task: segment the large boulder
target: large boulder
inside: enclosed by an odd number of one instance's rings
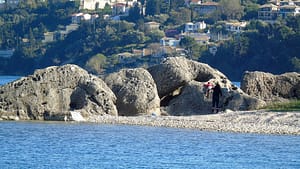
[[[110,74],[105,78],[105,81],[109,87],[110,87],[117,97],[117,108],[120,115],[131,116],[140,115],[153,114],[160,115],[160,100],[157,91],[156,85],[150,73],[146,70],[142,68],[137,68],[135,69],[124,69],[118,72]]]
[[[169,115],[189,115],[210,114],[212,111],[212,103],[211,92],[208,98],[206,94],[206,89],[203,82],[192,81],[182,87],[180,92],[171,99],[165,109]],[[265,102],[259,99],[250,96],[246,94],[240,89],[235,86],[229,87],[225,84],[220,81],[215,81],[212,83],[219,83],[221,87],[223,95],[220,98],[220,103],[219,105],[221,110],[227,110],[225,109],[236,110],[250,110],[257,109],[265,105]]]
[[[95,76],[88,74],[86,71],[75,65],[67,65],[59,67],[55,66],[46,68],[47,69],[36,70],[33,75],[28,76],[0,87],[0,118],[5,119],[37,120],[65,120],[71,118],[73,114],[79,114],[86,117],[92,114],[102,115],[105,114],[117,115],[117,110],[115,106],[116,98],[112,91],[110,89],[102,80]]]
[[[222,73],[206,64],[198,62],[182,57],[170,57],[160,64],[148,68],[148,70],[151,74],[157,86],[159,95],[161,97],[168,95],[174,91],[190,82],[190,81],[195,80],[201,82],[205,82],[211,79],[215,79],[227,81],[229,82],[226,76]],[[230,83],[227,84],[230,85]]]
[[[156,83],[161,101],[161,106],[163,106],[167,114],[174,115],[210,114],[211,113],[212,103],[211,93],[210,97],[206,97],[207,89],[205,85],[208,81],[214,84],[219,83],[222,89],[223,96],[220,99],[220,106],[222,110],[226,109],[237,110],[247,110],[256,109],[265,105],[265,102],[259,99],[249,96],[236,86],[222,73],[206,64],[194,61],[181,57],[172,57],[167,59],[161,64],[153,66],[148,69]]]
[[[287,73],[279,75],[274,75],[270,73],[260,72],[257,71],[253,72],[245,72],[243,79],[241,83],[241,89],[248,94],[264,100],[268,102],[275,101],[284,101],[287,99],[299,99],[300,97],[300,74],[295,72]]]

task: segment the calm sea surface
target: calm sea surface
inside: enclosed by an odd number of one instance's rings
[[[164,168],[168,169],[211,168],[243,168],[256,169],[265,168],[300,169],[300,136],[292,136],[266,135],[205,132],[196,130],[138,126],[116,125],[107,125],[84,123],[42,122],[24,122],[20,121],[16,122],[0,121],[0,169],[55,168],[71,168],[69,169],[86,168],[90,169],[99,168],[105,168],[109,169],[120,168],[144,168],[157,169]]]
[[[0,76],[0,86],[8,83],[9,82],[13,81],[20,78],[20,76]]]
[[[155,168],[222,168],[285,168],[300,168],[300,137],[292,136],[261,135],[208,132],[194,130],[152,127],[139,126],[111,125],[47,122],[0,122],[0,168],[92,168]]]

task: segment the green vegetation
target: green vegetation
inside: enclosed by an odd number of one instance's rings
[[[121,21],[104,20],[103,15],[111,13],[111,7],[107,4],[103,10],[89,11],[79,11],[79,0],[74,1],[64,0],[53,0],[45,1],[32,0],[21,2],[17,8],[7,8],[0,10],[0,50],[15,49],[14,55],[10,58],[0,58],[0,73],[5,74],[17,74],[22,75],[31,73],[35,69],[53,65],[59,65],[67,63],[73,63],[83,67],[94,73],[102,73],[106,67],[111,67],[117,64],[116,54],[124,52],[130,52],[134,49],[153,48],[153,52],[158,49],[157,44],[164,35],[165,30],[174,30],[181,32],[186,22],[206,21],[208,28],[202,32],[209,31],[213,34],[225,34],[229,36],[227,41],[212,42],[218,49],[215,55],[209,53],[209,45],[199,45],[194,39],[184,38],[180,44],[190,58],[207,63],[223,72],[232,80],[239,81],[246,70],[252,71],[254,70],[270,72],[276,74],[291,71],[300,71],[300,16],[280,18],[273,24],[256,20],[259,4],[265,4],[267,0],[213,0],[221,5],[220,9],[210,14],[203,15],[197,14],[194,7],[185,5],[185,0],[155,0],[149,1],[139,0],[141,6],[136,5],[129,10],[129,16],[123,17]],[[80,12],[86,12],[99,15],[98,19],[93,23],[82,22],[77,30],[72,32],[65,37],[57,37],[57,41],[49,43],[42,43],[45,32],[53,32],[64,29],[64,26],[71,23],[71,14]],[[250,21],[245,31],[241,34],[232,33],[225,30],[223,23],[229,19],[245,20]],[[145,30],[144,22],[154,21],[160,24],[160,30]],[[145,11],[141,11],[141,7],[146,7]],[[101,57],[96,56],[101,53]]]
[[[244,33],[235,35],[234,38],[224,42],[219,45],[217,55],[212,55],[208,52],[201,57],[200,60],[209,64],[218,69],[226,74],[231,76],[231,79],[235,79],[237,80],[241,79],[242,72],[249,71],[263,71],[278,74],[291,71],[299,71],[299,56],[300,47],[298,44],[300,40],[300,16],[295,17],[289,17],[284,20],[278,20],[275,24],[266,23],[261,21],[255,20],[250,21]]]
[[[106,58],[105,56],[101,54],[98,54],[94,56],[89,59],[86,64],[86,67],[90,68],[89,72],[90,71],[94,73],[99,74],[103,72],[103,68],[106,63]]]
[[[265,109],[273,111],[300,111],[300,100],[290,100],[292,101],[285,102],[273,103],[263,108]]]

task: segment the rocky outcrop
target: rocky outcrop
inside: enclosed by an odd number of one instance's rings
[[[99,78],[89,74],[84,70],[77,66],[73,65],[67,65],[59,67],[49,67],[45,69],[37,70],[34,74],[16,81],[0,87],[0,119],[9,120],[72,120],[83,121],[99,115],[128,116],[169,114],[170,115],[186,115],[211,114],[211,94],[207,97],[207,89],[204,85],[209,81],[214,84],[219,83],[222,89],[223,95],[220,100],[220,108],[223,110],[227,109],[236,110],[248,110],[260,108],[266,103],[259,99],[245,93],[231,82],[226,76],[217,70],[205,64],[194,61],[181,57],[173,57],[167,59],[161,64],[151,67],[147,70],[142,68],[130,69],[124,69],[118,72],[110,74],[105,77],[105,82]],[[299,96],[299,87],[298,80],[295,80],[298,75],[293,75],[288,81],[286,75],[280,78],[272,76],[267,84],[272,83],[274,85],[280,81],[284,81],[281,86],[274,87],[269,89],[278,91],[281,95],[293,96]],[[290,93],[283,93],[288,89]],[[253,86],[252,90],[258,90]],[[291,86],[289,89],[283,87]]]
[[[211,97],[206,97],[206,89],[203,85],[209,81],[214,84],[219,83],[221,86],[223,95],[220,99],[220,106],[222,110],[226,109],[237,110],[247,110],[256,109],[265,105],[265,102],[259,99],[249,96],[236,86],[222,73],[206,64],[201,63],[181,57],[175,57],[166,59],[162,64],[151,67],[148,69],[156,82],[161,100],[161,105],[165,107],[166,113],[172,115],[183,115],[206,114],[211,113]]]
[[[203,82],[191,81],[181,89],[181,93],[172,99],[166,107],[166,111],[171,115],[189,115],[210,114],[212,111],[212,99],[211,92],[208,98],[206,94],[206,89]],[[256,98],[250,96],[244,93],[238,88],[233,87],[227,88],[222,82],[217,82],[221,85],[223,96],[220,97],[220,107],[221,111],[226,109],[235,110],[252,110],[257,109],[265,105],[265,102]]]
[[[270,73],[260,72],[256,71],[254,72],[245,72],[241,85],[241,89],[250,95],[261,99],[269,102],[274,101],[283,101],[286,99],[299,99],[300,97],[300,74],[295,72],[282,74],[280,75],[274,75]]]
[[[105,81],[115,94],[117,97],[117,108],[120,115],[130,116],[134,115],[138,115],[153,114],[160,115],[160,100],[157,91],[156,85],[152,77],[148,71],[142,68],[138,68],[136,69],[124,69],[118,72],[108,75],[105,79]]]
[[[54,66],[35,71],[34,74],[0,87],[0,117],[3,119],[15,118],[23,120],[65,120],[72,117],[70,111],[74,111],[79,113],[84,117],[88,116],[91,114],[99,114],[97,115],[106,114],[117,115],[117,111],[115,105],[116,97],[107,85],[100,79],[95,76],[89,74],[84,70],[77,66],[73,65],[66,65],[59,67]]]
[[[158,65],[148,68],[148,70],[152,76],[157,86],[159,86],[158,89],[159,96],[162,97],[167,95],[171,93],[175,90],[185,85],[191,81],[194,80],[201,82],[205,82],[211,79],[225,80],[226,82],[227,77],[222,73],[206,64],[190,60],[183,57],[169,57],[162,63]]]

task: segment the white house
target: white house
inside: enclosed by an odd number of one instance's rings
[[[258,11],[258,19],[265,20],[275,20],[277,16],[278,11],[279,9],[277,5],[271,4],[267,4],[260,6],[260,7]]]
[[[226,30],[230,31],[231,32],[235,32],[239,33],[246,27],[247,23],[245,22],[241,22],[235,21],[237,22],[226,22],[225,25]]]
[[[111,4],[110,0],[80,0],[80,9],[86,9],[88,10],[103,9],[107,3],[108,4],[110,5]]]
[[[43,38],[42,43],[47,43],[51,42],[56,41],[55,34],[57,33],[53,32],[47,32],[45,33],[44,34],[44,40]]]
[[[289,15],[294,16],[299,15],[300,13],[300,7],[296,5],[283,5],[285,6],[281,6],[279,10],[279,15],[282,15],[280,16],[285,17]]]
[[[2,0],[2,3],[0,4],[4,5],[4,4],[10,7],[14,7],[12,8],[17,7],[17,5],[18,5],[20,0],[3,0],[5,1]]]
[[[179,46],[179,44],[180,40],[173,38],[167,37],[165,37],[160,40],[160,45],[163,46],[168,46],[175,47]]]
[[[208,2],[204,2],[199,4],[195,4],[193,5],[194,9],[194,11],[198,13],[200,15],[205,15],[210,14],[218,10],[220,7],[219,3],[214,2],[210,1],[206,1]]]
[[[183,33],[180,35],[180,39],[182,39],[187,36],[195,39],[195,41],[199,44],[204,45],[209,44],[210,37],[209,34],[205,33]]]
[[[66,25],[66,31],[70,33],[71,32],[76,30],[80,27],[79,26],[78,24],[68,24],[70,25]]]
[[[77,14],[73,14],[72,17],[72,24],[78,24],[82,21],[86,21],[95,22],[93,21],[99,17],[99,15],[97,14],[92,14],[94,15],[81,13],[75,13]]]
[[[129,6],[134,6],[135,3],[137,3],[137,0],[111,0],[111,5],[119,3],[127,4],[125,5]]]
[[[114,5],[120,3],[126,4],[128,6],[133,6],[136,2],[137,4],[137,0],[80,0],[80,9],[87,9],[89,10],[102,9],[104,8],[106,4],[113,6]]]
[[[201,29],[202,30],[206,28],[206,24],[203,20],[202,22],[196,22],[195,25],[196,30],[197,29]]]
[[[201,0],[190,0],[190,5],[200,5],[201,4]]]
[[[193,32],[194,30],[194,24],[191,22],[189,22],[185,24],[185,31],[183,32]]]
[[[123,14],[127,15],[129,10],[128,9],[127,7],[126,9],[126,4],[122,3],[117,3],[113,5],[112,6],[112,15],[123,15]]]
[[[158,30],[159,30],[159,28],[160,24],[156,22],[147,22],[145,23],[144,24],[145,30],[149,31]]]
[[[185,5],[187,6],[198,5],[199,5],[203,2],[200,0],[185,0]]]
[[[202,30],[206,28],[206,24],[203,20],[202,22],[197,22],[195,23],[189,22],[185,24],[185,32],[199,32],[197,31]]]

